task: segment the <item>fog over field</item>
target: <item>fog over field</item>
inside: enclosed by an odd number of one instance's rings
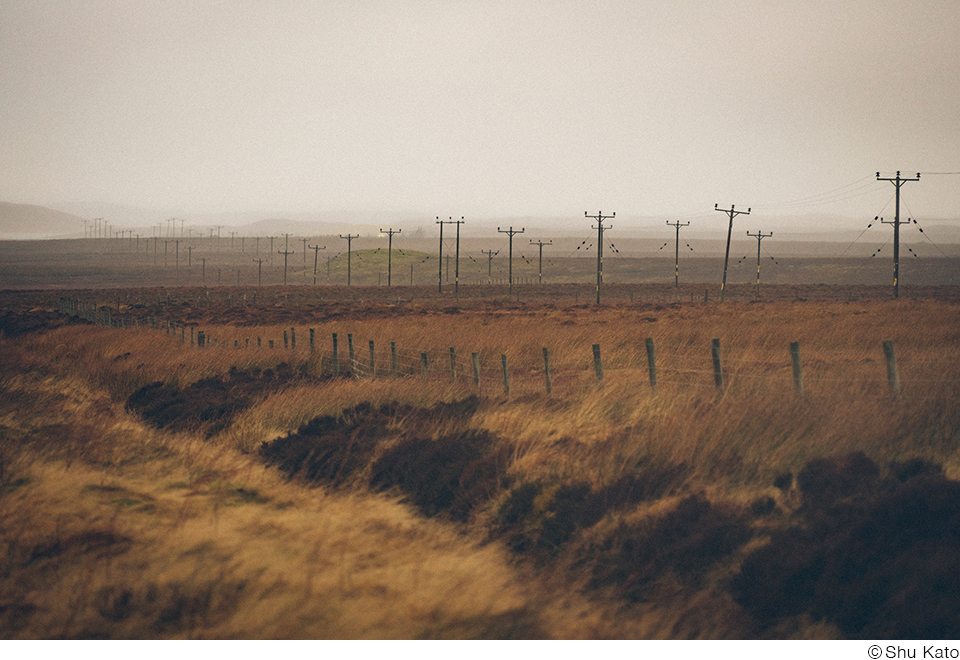
[[[383,222],[431,232],[434,217],[465,217],[467,234],[506,223],[577,235],[590,231],[583,213],[617,213],[615,232],[668,230],[666,221],[691,221],[691,232],[723,232],[726,218],[713,207],[753,210],[736,225],[751,230],[819,234],[830,230],[861,231],[874,216],[894,217],[894,186],[881,177],[922,177],[903,186],[902,215],[924,223],[949,222],[939,239],[954,242],[960,214],[960,85],[960,6],[950,0],[934,0],[909,9],[893,1],[817,2],[794,6],[751,0],[731,2],[406,2],[140,2],[46,0],[0,4],[0,130],[2,134],[0,201],[41,206],[143,232],[169,217],[185,219],[187,228],[219,225],[235,230],[270,219],[324,224],[333,234],[350,227],[374,232]],[[4,237],[27,233],[3,225]]]

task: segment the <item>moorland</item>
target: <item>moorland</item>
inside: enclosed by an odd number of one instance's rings
[[[757,301],[749,279],[732,284],[722,305],[713,284],[605,282],[600,306],[590,284],[460,286],[458,294],[432,286],[108,286],[10,286],[0,294],[0,638],[957,638],[960,582],[960,289],[940,283],[904,285],[894,301],[888,285],[770,284]],[[884,341],[892,342],[898,380],[892,381]]]

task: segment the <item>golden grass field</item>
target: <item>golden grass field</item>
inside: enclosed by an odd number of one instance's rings
[[[907,540],[878,552],[867,569],[849,558],[883,522],[878,511],[932,511],[960,516],[952,491],[960,472],[960,304],[930,297],[894,300],[577,304],[547,302],[447,305],[343,303],[321,315],[314,306],[275,311],[220,323],[216,313],[184,305],[166,313],[180,329],[115,328],[65,323],[52,304],[8,314],[8,320],[41,315],[50,321],[41,331],[0,334],[0,562],[0,638],[803,638],[950,636],[953,599],[896,580],[909,556],[913,581],[935,583],[956,567],[960,541],[948,534],[931,547]],[[881,343],[895,344],[902,393],[891,393]],[[805,391],[795,392],[788,347],[799,341]],[[220,407],[198,412],[172,406],[219,392]],[[714,385],[710,346],[719,337],[726,388]],[[658,388],[650,388],[645,339],[656,345]],[[840,596],[823,586],[831,580],[862,586],[867,594]],[[812,558],[809,565],[776,554],[792,543]],[[190,325],[218,341],[204,349],[190,344]],[[339,338],[341,375],[331,376],[333,332]],[[551,353],[552,393],[544,388],[543,348]],[[604,380],[597,382],[591,346],[601,346]],[[509,359],[510,393],[504,394],[500,355]],[[475,386],[470,355],[479,353],[482,383]],[[774,582],[787,574],[810,580],[799,587]],[[390,342],[397,346],[399,375],[390,374]],[[283,333],[295,328],[297,348],[284,348]],[[347,361],[347,335],[355,340],[356,364]],[[927,607],[925,624],[903,612]],[[375,349],[376,375],[369,374],[370,341]],[[426,352],[430,371],[423,378],[420,359]],[[456,350],[455,378],[450,371],[450,347]],[[888,559],[891,573],[871,573]],[[122,305],[119,317],[138,311]]]

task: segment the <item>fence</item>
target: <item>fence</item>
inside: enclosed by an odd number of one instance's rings
[[[453,347],[438,350],[416,351],[399,349],[396,342],[390,342],[388,360],[379,362],[376,343],[369,339],[366,354],[359,354],[352,334],[347,334],[347,350],[344,356],[342,338],[332,332],[330,353],[318,347],[315,328],[308,328],[307,352],[319,372],[362,379],[417,377],[424,379],[445,378],[454,383],[471,384],[482,392],[501,388],[505,395],[519,382],[524,393],[541,392],[552,394],[555,380],[567,384],[572,379],[583,382],[590,365],[598,387],[604,384],[604,360],[601,344],[593,344],[591,354],[568,356],[560,363],[547,347],[542,348],[542,365],[533,363],[529,358],[512,375],[508,356],[471,352],[468,360]],[[624,362],[622,356],[614,367],[619,370],[627,368],[646,371],[651,392],[656,393],[663,382],[705,386],[712,375],[712,386],[722,395],[730,384],[730,361],[740,367],[732,372],[737,379],[768,378],[788,369],[796,395],[803,395],[806,386],[799,342],[792,342],[782,351],[751,349],[751,355],[726,356],[719,338],[712,339],[708,361],[705,350],[700,360],[695,353],[672,354],[667,364],[659,364],[654,339],[644,339],[645,364],[639,365],[640,356]],[[105,326],[118,328],[143,327],[161,330],[192,346],[205,349],[240,349],[277,350],[279,343],[261,336],[225,341],[210,335],[196,326],[154,317],[142,319],[113,319],[109,311],[71,298],[61,298],[59,312],[80,317]],[[881,343],[888,391],[895,396],[902,392],[894,343],[888,340]],[[283,331],[283,351],[298,355],[296,327]],[[871,362],[871,357],[859,356],[850,362]],[[816,382],[830,381],[819,373]]]

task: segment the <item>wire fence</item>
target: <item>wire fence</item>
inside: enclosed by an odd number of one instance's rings
[[[901,367],[912,396],[932,398],[955,395],[960,376],[956,369],[948,368],[948,356],[956,359],[960,349],[912,354],[900,365],[892,340],[848,349],[818,349],[801,357],[799,342],[778,349],[767,346],[723,346],[717,338],[709,349],[678,342],[655,347],[653,339],[631,345],[620,342],[606,355],[600,343],[559,352],[543,346],[542,354],[532,355],[530,351],[514,356],[491,350],[465,350],[459,347],[412,349],[393,342],[377,344],[346,333],[319,337],[314,328],[290,328],[275,336],[242,336],[243,328],[231,328],[232,338],[215,337],[193,325],[151,317],[114,319],[108,310],[71,298],[61,298],[59,312],[113,328],[148,328],[164,332],[196,350],[279,351],[290,361],[308,363],[314,373],[361,379],[403,378],[439,381],[475,388],[478,393],[518,395],[565,392],[586,386],[602,386],[611,379],[629,387],[646,388],[653,392],[663,387],[708,389],[722,393],[734,387],[758,390],[775,387],[797,392],[823,387],[855,387],[861,395],[897,396],[902,392]]]

